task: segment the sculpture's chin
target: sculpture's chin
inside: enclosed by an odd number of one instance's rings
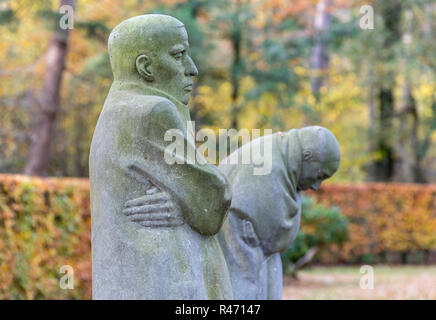
[[[277,243],[277,252],[283,252],[290,248],[294,239],[292,230],[289,230],[289,231],[282,235],[281,236],[281,241],[280,239]]]
[[[186,95],[181,101],[183,104],[187,105],[189,103],[191,94],[190,93]]]

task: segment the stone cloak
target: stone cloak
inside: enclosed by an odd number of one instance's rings
[[[301,212],[301,202],[299,193],[296,189],[301,168],[301,148],[297,130],[293,129],[285,133],[277,133],[259,138],[243,146],[228,157],[227,162],[219,164],[219,169],[226,174],[232,184],[232,202],[228,218],[225,222],[219,234],[220,242],[229,268],[235,299],[282,299],[282,265],[279,253],[289,248],[299,229]],[[263,154],[265,161],[271,161],[271,173],[264,175],[253,175],[253,169],[260,160],[255,158],[263,155],[258,152],[263,150],[266,143],[271,144],[272,155]],[[242,154],[254,152],[251,164],[242,164]],[[238,159],[238,164],[230,164]]]
[[[231,190],[225,177],[216,167],[209,164],[167,164],[164,159],[165,148],[170,142],[164,141],[164,134],[169,129],[182,129],[188,145],[186,124],[190,119],[188,108],[172,97],[159,90],[134,83],[114,82],[106,100],[95,130],[90,151],[90,172],[92,227],[92,253],[93,299],[232,299],[231,284],[225,261],[216,234],[220,228],[231,201]],[[185,223],[176,227],[149,228],[131,221],[122,212],[125,202],[145,195],[152,185],[168,193],[176,204]]]

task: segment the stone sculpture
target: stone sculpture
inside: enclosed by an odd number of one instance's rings
[[[299,231],[301,209],[300,190],[317,189],[323,180],[329,178],[337,171],[340,161],[340,149],[337,141],[333,134],[325,128],[315,126],[298,129],[293,129],[285,133],[277,133],[256,139],[237,150],[221,163],[219,167],[228,177],[232,184],[233,197],[229,215],[218,236],[229,268],[235,299],[282,299],[282,267],[280,252],[287,250]],[[258,162],[256,158],[262,158],[270,162],[271,173],[263,175],[253,175],[253,169]],[[245,154],[252,157],[250,164],[242,164],[241,160]],[[271,150],[271,155],[259,155],[256,150]],[[269,147],[264,146],[271,143]]]
[[[192,78],[199,72],[188,54],[188,36],[183,24],[177,19],[163,15],[143,15],[128,19],[114,28],[109,38],[108,47],[114,79],[97,124],[93,137],[90,154],[90,176],[92,223],[92,249],[93,299],[232,299],[232,290],[225,260],[216,235],[225,219],[231,200],[231,189],[226,178],[215,166],[195,160],[190,162],[182,155],[182,163],[169,164],[165,159],[166,148],[171,142],[163,138],[168,130],[177,130],[183,136],[184,148],[195,148],[189,137],[187,126],[190,116],[187,106],[192,88]]]

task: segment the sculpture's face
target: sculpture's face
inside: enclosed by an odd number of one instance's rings
[[[303,160],[302,165],[300,176],[297,188],[299,190],[309,190],[307,189],[317,190],[320,186],[323,180],[327,179],[333,175],[337,170],[339,166],[339,161],[335,160],[328,160],[324,162],[321,162],[313,160]]]
[[[169,27],[162,35],[158,41],[159,45],[151,62],[150,68],[154,79],[153,84],[155,87],[169,94],[184,104],[188,104],[192,89],[192,77],[198,75],[198,71],[193,61],[188,53],[189,46],[187,33],[184,27]]]

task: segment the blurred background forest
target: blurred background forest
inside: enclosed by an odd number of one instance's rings
[[[87,299],[91,297],[90,217],[88,171],[88,154],[94,128],[112,81],[112,76],[107,49],[107,38],[114,27],[126,18],[147,13],[165,13],[176,17],[186,25],[190,39],[192,56],[199,70],[189,107],[197,128],[226,129],[258,128],[282,131],[309,125],[319,125],[329,128],[338,138],[343,153],[340,169],[319,192],[310,192],[304,201],[301,230],[292,247],[282,255],[285,270],[295,278],[298,269],[314,260],[324,267],[301,271],[298,283],[290,276],[285,279],[284,297],[293,299],[312,298],[419,298],[436,299],[436,265],[390,268],[392,264],[430,264],[436,261],[436,83],[436,0],[160,0],[0,0],[0,214],[0,299]],[[384,264],[376,267],[378,284],[375,291],[364,291],[359,286],[358,267],[331,267],[340,264]],[[63,265],[72,265],[75,271],[75,290],[59,290],[59,267]],[[73,28],[69,31],[59,28],[61,5],[74,6]],[[55,176],[55,178],[39,178],[30,176]]]
[[[126,18],[145,13],[169,13],[184,22],[190,35],[191,53],[201,73],[196,81],[190,106],[197,128],[271,128],[275,131],[316,124],[328,127],[338,137],[343,153],[341,168],[332,180],[349,182],[364,181],[432,182],[436,180],[436,152],[432,146],[436,139],[436,54],[436,1],[426,0],[411,1],[287,0],[160,0],[105,0],[101,1],[75,0],[36,1],[32,0],[0,0],[0,172],[39,175],[87,177],[88,173],[88,153],[94,127],[111,83],[111,73],[107,50],[107,38],[112,28]],[[74,27],[70,32],[59,29],[59,7],[63,4],[74,5]],[[360,7],[369,4],[374,8],[374,29],[362,29]]]

